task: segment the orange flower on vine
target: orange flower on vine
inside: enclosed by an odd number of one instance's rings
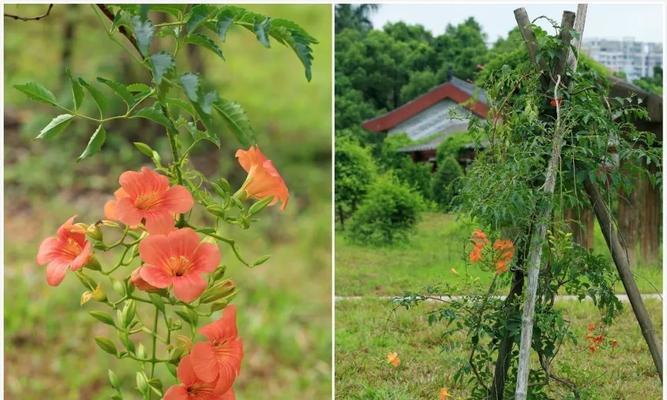
[[[508,270],[508,265],[511,261],[513,257],[514,253],[514,246],[511,240],[505,240],[499,239],[494,242],[493,247],[496,252],[498,258],[495,263],[496,271],[497,274],[503,273]]]

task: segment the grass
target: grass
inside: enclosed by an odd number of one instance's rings
[[[468,399],[469,390],[454,383],[453,374],[468,358],[464,345],[468,341],[461,332],[443,340],[444,325],[428,326],[426,312],[438,305],[423,304],[411,310],[397,309],[390,302],[377,299],[365,299],[353,301],[339,301],[336,305],[336,363],[335,374],[336,398],[350,400],[394,400],[435,399],[441,387],[448,388],[453,400]],[[619,341],[617,349],[599,350],[593,354],[588,352],[585,337],[587,323],[600,321],[593,304],[569,301],[557,304],[564,312],[576,337],[581,339],[576,343],[566,342],[552,366],[553,372],[574,382],[587,400],[628,399],[659,399],[662,391],[660,382],[640,331],[629,306],[625,305],[623,313],[608,330],[608,337]],[[662,332],[662,303],[650,299],[646,304],[657,332]],[[554,382],[549,388],[551,397],[558,399],[566,398],[568,392]],[[397,352],[402,362],[398,368],[391,367],[386,360],[388,352]]]
[[[473,279],[479,279],[479,288],[486,288],[491,281],[492,275],[473,266],[467,267],[465,262],[467,255],[464,248],[475,226],[450,215],[438,213],[424,213],[409,242],[381,248],[369,247],[352,244],[345,237],[344,232],[338,231],[336,235],[336,296],[400,295],[406,292],[423,292],[428,286],[447,284],[460,288],[467,276]],[[640,266],[634,269],[635,279],[641,291],[645,293],[661,292],[662,284],[662,269],[658,266]],[[607,250],[599,228],[596,225],[594,251],[605,255]],[[625,293],[620,281],[616,287],[618,293]]]
[[[283,214],[272,207],[249,232],[230,228],[226,234],[236,240],[243,255],[251,261],[271,252],[271,261],[251,270],[239,264],[226,246],[220,247],[230,276],[241,290],[234,301],[239,307],[238,324],[245,348],[245,358],[235,388],[239,399],[261,398],[307,400],[330,397],[331,389],[331,138],[331,7],[327,5],[264,5],[243,6],[272,16],[294,20],[322,42],[314,48],[313,81],[307,82],[296,56],[277,42],[268,50],[261,46],[251,32],[232,30],[222,48],[228,61],[222,62],[204,52],[205,76],[218,86],[223,96],[243,104],[257,133],[258,142],[280,170],[290,189],[290,203]],[[26,118],[21,130],[5,130],[5,252],[4,301],[5,399],[108,399],[112,395],[107,382],[107,368],[114,369],[123,383],[126,399],[139,398],[134,388],[135,363],[114,361],[95,346],[93,336],[110,336],[110,332],[78,306],[82,286],[70,275],[59,288],[47,287],[43,267],[35,266],[34,259],[39,243],[71,215],[77,213],[84,222],[99,219],[104,204],[116,188],[118,174],[124,169],[136,169],[145,162],[131,146],[133,138],[166,150],[166,143],[148,129],[138,129],[132,124],[115,126],[99,158],[74,163],[90,133],[77,124],[58,138],[47,143],[31,140],[56,111],[27,100],[10,85],[31,80],[39,81],[59,95],[70,96],[59,77],[60,50],[52,39],[60,36],[64,17],[78,21],[71,70],[91,82],[97,74],[122,81],[126,78],[118,64],[126,58],[119,47],[107,41],[90,6],[56,5],[49,17],[34,25],[13,21],[5,26],[5,51],[10,63],[5,64],[5,106]],[[192,163],[209,175],[229,177],[234,186],[244,179],[232,155],[238,146],[230,132],[225,132],[221,152],[199,149]],[[10,12],[22,15],[39,15],[44,6],[11,6]],[[168,386],[175,380],[160,366],[156,372]],[[46,61],[52,68],[37,67]],[[286,92],[299,94],[285,97]],[[87,303],[86,310],[96,306]]]

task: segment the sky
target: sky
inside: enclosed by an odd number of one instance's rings
[[[421,24],[435,35],[443,33],[447,24],[455,25],[462,22],[468,17],[473,16],[479,22],[487,36],[487,42],[493,43],[501,36],[505,37],[508,31],[516,26],[513,10],[523,6],[531,19],[544,15],[560,23],[563,10],[576,11],[576,4],[474,4],[463,4],[384,4],[370,17],[374,27],[381,28],[385,23],[401,21]],[[662,4],[589,4],[583,38],[596,38],[619,39],[631,37],[638,41],[663,43],[664,10]],[[554,32],[546,21],[541,20],[536,23],[550,32]]]

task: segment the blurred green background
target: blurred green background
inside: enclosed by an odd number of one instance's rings
[[[79,307],[80,285],[71,275],[57,289],[46,286],[44,269],[33,262],[39,243],[71,215],[78,214],[81,220],[91,222],[101,218],[103,205],[117,186],[117,178],[121,171],[147,165],[147,160],[131,147],[131,141],[145,141],[164,154],[169,145],[159,130],[144,121],[124,121],[108,127],[109,136],[101,154],[83,162],[75,162],[94,127],[78,121],[54,141],[45,143],[32,140],[57,112],[31,101],[11,86],[31,80],[42,83],[60,98],[69,97],[69,87],[63,78],[65,64],[89,82],[99,75],[127,83],[150,79],[119,46],[110,41],[90,5],[55,5],[50,16],[40,21],[26,22],[5,19],[5,332],[5,399],[107,399],[111,394],[106,381],[106,369],[115,368],[126,387],[133,387],[133,363],[117,362],[97,349],[91,337],[108,333]],[[273,256],[269,262],[250,271],[237,262],[226,247],[221,248],[230,275],[242,290],[234,302],[239,305],[239,329],[247,349],[241,375],[235,386],[239,399],[308,399],[329,398],[331,387],[331,5],[247,5],[243,7],[271,16],[293,20],[321,42],[314,46],[313,80],[306,82],[301,65],[292,51],[275,42],[270,50],[260,46],[253,34],[235,28],[221,46],[227,60],[223,62],[209,52],[190,53],[187,62],[217,87],[222,95],[244,105],[262,148],[284,176],[291,192],[290,204],[283,214],[275,207],[263,215],[251,231],[230,228],[226,235],[236,238],[245,257],[251,260],[270,252]],[[202,144],[193,155],[192,163],[207,175],[227,177],[235,186],[245,177],[232,155],[239,145],[231,134],[224,132],[222,151]],[[5,12],[29,16],[43,14],[47,5],[5,5]],[[128,391],[126,398],[138,397]]]

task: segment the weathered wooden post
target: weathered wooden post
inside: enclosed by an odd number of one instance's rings
[[[545,175],[545,182],[543,186],[544,195],[538,204],[535,228],[531,235],[527,261],[528,275],[525,299],[522,316],[520,349],[519,354],[515,395],[515,400],[526,400],[528,389],[530,351],[532,346],[532,339],[534,316],[543,245],[553,209],[553,196],[563,140],[563,133],[560,124],[560,106],[556,101],[556,119],[552,143],[552,151]],[[564,10],[560,30],[560,37],[562,44],[562,52],[553,74],[556,79],[554,87],[554,98],[559,99],[558,92],[561,86],[568,87],[565,77],[566,67],[571,66],[572,70],[576,69],[576,56],[571,55],[570,44],[573,38],[571,32],[575,25],[575,13]],[[527,45],[530,56],[535,62],[537,51],[534,34],[530,26],[530,22],[524,9],[517,9],[515,14],[519,27]],[[580,28],[579,37],[575,39],[575,48],[578,48],[585,21],[585,10],[577,24]],[[545,71],[544,65],[540,65],[541,70]]]

